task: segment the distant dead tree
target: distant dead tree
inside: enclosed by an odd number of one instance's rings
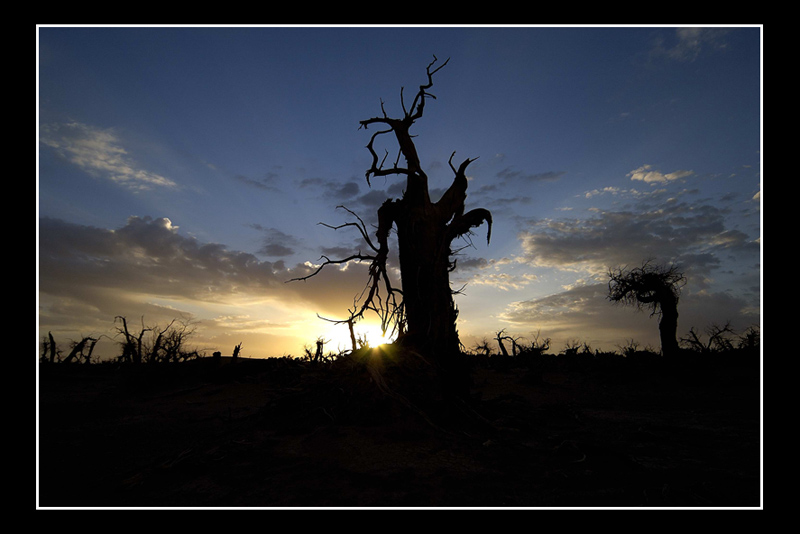
[[[120,343],[122,350],[119,360],[126,363],[140,364],[144,362],[150,363],[183,361],[197,355],[197,351],[187,351],[186,346],[186,340],[194,333],[195,325],[192,321],[181,321],[174,319],[164,328],[144,326],[144,320],[142,316],[142,325],[138,334],[133,334],[129,329],[128,322],[124,316],[115,316],[115,324],[118,320],[121,325],[117,327],[118,335],[122,336]],[[146,332],[153,332],[152,342],[145,339]]]
[[[571,339],[567,341],[566,340],[564,349],[563,354],[567,356],[573,356],[577,355],[580,348],[582,344],[579,340]]]
[[[551,340],[550,338],[545,338],[541,337],[541,330],[537,331],[529,345],[524,348],[524,352],[535,355],[541,355],[550,348]]]
[[[491,354],[491,348],[489,345],[489,341],[484,337],[480,342],[476,343],[473,349],[475,352],[482,353],[485,357],[489,357]]]
[[[738,348],[746,350],[750,352],[757,352],[760,348],[760,325],[752,325],[745,330],[745,331],[739,338]]]
[[[242,346],[242,342],[241,342],[235,346],[233,351],[232,356],[233,359],[237,359],[239,355]]]
[[[306,355],[306,359],[312,362],[320,362],[325,360],[323,351],[324,345],[330,340],[326,340],[321,336],[317,338],[316,343],[316,349],[313,354],[308,346],[305,346],[304,349]]]
[[[318,318],[331,322],[335,324],[347,324],[350,338],[351,342],[352,352],[354,352],[358,349],[356,336],[354,330],[354,326],[358,319],[355,312],[358,306],[354,306],[353,310],[347,310],[351,313],[348,318],[343,320],[336,320],[323,317],[318,314],[317,315]]]
[[[80,341],[71,341],[71,348],[69,353],[65,359],[61,360],[61,352],[58,348],[51,332],[48,332],[48,335],[43,342],[43,354],[40,361],[47,363],[53,363],[58,362],[63,363],[82,362],[86,364],[91,363],[92,354],[99,339],[91,336],[83,336]]]
[[[609,292],[608,297],[612,302],[635,306],[639,309],[651,309],[651,315],[659,315],[659,328],[662,354],[666,357],[676,356],[679,350],[677,335],[678,312],[677,307],[681,288],[687,282],[684,274],[674,265],[668,266],[653,264],[648,260],[639,267],[630,269],[622,268],[610,269],[608,273],[609,279]]]
[[[428,98],[436,98],[429,91],[433,84],[433,77],[449,60],[434,68],[437,61],[435,56],[426,68],[427,82],[420,86],[410,106],[406,107],[402,88],[399,94],[404,116],[397,118],[389,117],[381,101],[381,115],[360,121],[360,127],[379,126],[366,147],[372,157],[372,164],[366,172],[367,184],[373,177],[398,176],[405,178],[405,190],[401,199],[387,199],[378,210],[377,242],[372,240],[363,221],[354,212],[342,207],[359,222],[350,222],[330,228],[356,227],[372,252],[359,252],[343,259],[333,260],[323,256],[324,262],[312,274],[294,280],[308,280],[327,265],[359,261],[370,261],[368,282],[359,308],[351,314],[351,318],[361,318],[366,310],[374,310],[380,316],[384,333],[390,328],[398,334],[398,344],[417,352],[436,364],[446,389],[459,395],[468,393],[469,380],[456,327],[458,311],[453,300],[449,276],[457,264],[451,260],[451,244],[456,238],[471,235],[471,229],[488,223],[487,243],[491,236],[492,217],[488,209],[478,208],[465,212],[468,166],[474,159],[467,158],[456,168],[452,162],[455,152],[450,155],[449,164],[454,174],[453,182],[437,202],[432,202],[429,194],[428,177],[424,171],[410,129],[422,117]],[[396,229],[402,289],[393,286],[387,273],[388,241],[391,229]],[[377,138],[392,134],[399,148],[394,162],[385,167],[388,150],[381,159],[374,147]],[[405,161],[405,167],[400,162],[401,155]]]
[[[322,361],[323,357],[323,351],[324,345],[328,342],[321,337],[316,340],[316,353],[315,351],[314,361]]]
[[[97,338],[89,337],[85,337],[77,342],[73,342],[72,348],[68,356],[64,359],[64,363],[69,363],[75,360],[83,359],[85,363],[90,363],[91,359],[91,355],[98,340]]]
[[[54,338],[51,332],[48,332],[48,335],[43,342],[43,353],[41,361],[45,362],[54,363],[60,359],[60,352],[57,348]]]
[[[723,352],[732,350],[734,347],[731,337],[736,335],[731,326],[729,321],[723,326],[713,324],[706,328],[705,332],[709,339],[704,343],[694,326],[691,328],[687,336],[680,339],[680,341],[691,350],[704,354],[708,354],[714,352]]]
[[[123,338],[121,342],[122,352],[120,360],[126,363],[140,364],[143,360],[142,353],[142,339],[145,333],[151,329],[145,328],[143,323],[142,328],[137,338],[130,333],[126,317],[122,316],[115,316],[115,323],[119,320],[122,326],[117,328],[117,331]]]
[[[504,341],[510,341],[512,345],[512,355],[516,357],[518,350],[518,341],[522,338],[520,337],[515,338],[506,334],[505,333],[505,329],[500,330],[502,331],[497,332],[495,338],[503,355],[505,356],[509,356],[508,352],[503,342]]]
[[[153,361],[172,362],[181,362],[198,356],[197,351],[188,349],[187,344],[188,339],[194,334],[196,328],[196,324],[189,320],[173,320],[162,332],[162,338],[159,347],[159,352],[151,351],[150,357]]]

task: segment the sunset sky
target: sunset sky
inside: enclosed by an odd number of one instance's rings
[[[355,230],[325,228],[352,220],[341,204],[372,224],[382,200],[401,196],[404,183],[397,177],[364,180],[371,158],[365,147],[373,130],[359,130],[359,120],[381,115],[381,100],[390,116],[401,116],[400,87],[409,104],[434,56],[450,62],[436,74],[424,117],[411,129],[435,199],[450,184],[453,174],[446,162],[478,157],[468,170],[467,208],[487,207],[495,218],[488,246],[485,225],[466,241],[451,279],[460,312],[458,330],[467,349],[503,329],[514,336],[552,338],[551,353],[575,341],[612,351],[632,340],[659,349],[657,318],[607,301],[607,268],[640,265],[644,260],[677,263],[688,276],[679,305],[679,335],[729,321],[738,332],[761,321],[762,27],[61,27],[39,26],[38,31],[37,158],[38,344],[50,331],[63,351],[83,336],[102,337],[96,349],[100,355],[117,355],[115,316],[125,316],[135,330],[181,318],[197,325],[191,344],[204,351],[230,354],[238,342],[245,357],[299,355],[320,336],[330,341],[326,349],[347,348],[347,329],[317,318],[344,319],[366,282],[366,263],[327,268],[309,281],[286,283],[319,263],[321,254],[337,259],[366,248]]]

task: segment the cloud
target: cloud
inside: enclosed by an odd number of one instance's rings
[[[119,139],[111,129],[104,130],[76,122],[70,123],[44,125],[40,127],[40,142],[49,147],[68,161],[91,175],[109,180],[134,191],[146,190],[155,187],[176,188],[177,184],[170,179],[140,168],[130,158],[126,150],[121,145]]]
[[[498,273],[492,273],[476,275],[470,278],[467,285],[483,285],[493,287],[502,291],[519,290],[524,288],[537,279],[537,275],[530,273],[526,273],[518,275],[502,272]]]
[[[319,195],[335,201],[343,201],[356,198],[360,191],[360,187],[358,183],[352,180],[345,182],[337,180],[330,180],[317,177],[315,178],[306,178],[299,181],[298,186],[302,189],[309,189],[318,192]]]
[[[282,282],[276,277],[274,264],[260,261],[251,254],[227,250],[223,245],[211,243],[205,244],[178,234],[178,228],[168,218],[130,217],[125,226],[115,230],[110,230],[67,223],[56,219],[41,219],[39,227],[39,261],[40,290],[45,293],[68,296],[79,301],[87,291],[108,291],[120,294],[156,295],[166,298],[188,299],[211,302],[235,299],[239,295],[278,286]]]
[[[262,233],[262,246],[259,248],[258,253],[272,257],[283,257],[295,254],[295,248],[301,244],[301,241],[297,238],[281,231],[276,228],[267,228],[255,223],[248,225]]]
[[[499,179],[506,181],[517,180],[527,183],[555,181],[559,180],[566,173],[563,171],[551,171],[540,173],[536,173],[526,174],[521,171],[508,167],[496,173]]]
[[[243,175],[239,174],[233,176],[233,179],[250,186],[269,191],[279,192],[281,190],[273,184],[277,176],[275,173],[269,173],[260,179],[253,179]]]
[[[286,309],[302,309],[343,315],[366,284],[368,264],[352,265],[345,269],[329,266],[307,282],[286,283],[291,279],[311,274],[313,266],[300,264],[288,269],[283,261],[261,261],[253,254],[227,249],[223,244],[205,243],[182,235],[169,218],[130,217],[124,226],[115,230],[69,223],[56,219],[43,218],[39,222],[39,292],[42,303],[39,316],[49,324],[72,322],[77,311],[105,321],[134,309],[139,313],[153,314],[160,309],[162,314],[176,314],[175,310],[163,310],[166,301],[185,310],[221,306],[238,306],[249,303]]]
[[[730,30],[722,28],[682,27],[676,29],[674,33],[665,37],[661,34],[656,41],[651,51],[651,58],[662,58],[680,62],[693,62],[704,53],[723,50],[728,47],[725,38]]]
[[[681,170],[666,174],[652,170],[651,165],[643,165],[643,166],[626,174],[634,181],[642,181],[651,184],[661,184],[688,177],[695,173],[692,171]]]
[[[532,220],[518,236],[523,251],[520,260],[534,266],[587,272],[596,276],[603,276],[608,267],[638,263],[649,258],[681,264],[695,276],[697,284],[713,270],[722,264],[723,255],[736,257],[736,261],[758,263],[759,245],[744,232],[726,228],[726,211],[712,205],[675,202],[649,205],[643,201],[630,209],[617,211],[598,211],[596,215],[586,219],[574,218]]]
[[[452,276],[453,284],[464,284],[468,286],[488,286],[504,291],[519,290],[537,280],[537,276],[529,272],[517,274],[506,270],[508,266],[513,266],[513,260],[506,257],[498,259],[474,258],[457,258],[456,268]]]

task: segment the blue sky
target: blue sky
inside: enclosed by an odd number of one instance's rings
[[[344,318],[366,282],[366,264],[327,269],[307,282],[285,283],[317,264],[321,254],[345,256],[363,246],[356,232],[324,228],[352,220],[338,205],[347,206],[370,224],[381,201],[402,191],[399,178],[363,179],[371,160],[365,147],[371,132],[358,129],[358,121],[379,115],[382,100],[389,115],[400,116],[400,87],[409,102],[434,56],[449,62],[436,76],[424,117],[412,129],[433,196],[453,180],[447,159],[479,158],[469,167],[468,207],[487,207],[495,217],[490,245],[480,227],[461,253],[451,283],[465,292],[457,297],[461,340],[468,348],[503,329],[518,337],[550,337],[554,353],[576,340],[607,351],[632,341],[658,348],[657,319],[611,304],[605,298],[608,268],[647,261],[677,262],[688,274],[680,304],[679,335],[729,321],[740,331],[760,322],[761,154],[761,27],[42,27],[38,27],[37,206],[39,340],[50,330],[61,345],[85,336],[114,335],[116,315],[151,326],[179,317],[196,323],[195,346],[228,354],[239,341],[246,357],[298,355],[320,335],[346,347],[347,330],[316,317]],[[114,354],[114,342],[104,337],[97,349]]]

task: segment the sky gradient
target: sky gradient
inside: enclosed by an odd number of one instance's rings
[[[761,321],[761,257],[762,27],[48,27],[38,27],[37,203],[37,345],[49,331],[63,350],[84,336],[102,337],[96,349],[101,357],[117,354],[115,316],[125,316],[131,325],[163,326],[176,317],[197,324],[191,344],[201,350],[230,354],[241,341],[243,357],[298,356],[320,336],[330,341],[326,349],[348,348],[347,329],[318,318],[344,319],[366,282],[366,263],[327,268],[307,282],[289,282],[319,264],[320,256],[344,257],[366,247],[355,230],[325,228],[352,220],[341,204],[374,225],[378,205],[403,193],[400,177],[364,180],[372,159],[365,147],[372,132],[358,129],[358,121],[380,115],[382,101],[389,116],[401,116],[400,87],[409,103],[434,55],[449,64],[436,74],[424,115],[411,130],[435,201],[453,178],[447,159],[479,158],[468,168],[467,208],[489,208],[494,218],[490,245],[483,226],[463,242],[451,280],[460,312],[458,330],[466,349],[502,330],[525,339],[552,338],[551,353],[576,342],[611,351],[632,341],[659,348],[657,318],[607,300],[608,268],[645,262],[677,263],[688,276],[679,305],[679,335],[729,321],[738,332]],[[392,160],[397,146],[387,146]]]

